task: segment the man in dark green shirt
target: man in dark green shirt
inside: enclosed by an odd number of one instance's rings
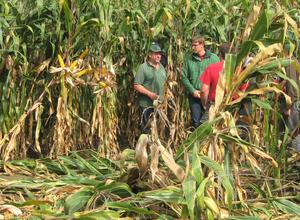
[[[164,85],[166,81],[166,72],[164,68],[160,62],[161,60],[161,53],[162,51],[159,45],[155,42],[153,42],[150,47],[147,61],[140,65],[137,73],[134,80],[134,88],[138,93],[138,99],[139,109],[141,113],[141,129],[142,133],[149,133],[149,128],[147,125],[150,116],[153,111],[153,101],[158,100],[162,101],[164,94]]]
[[[182,82],[188,94],[189,103],[191,112],[191,120],[192,120],[191,124],[193,128],[197,128],[200,124],[200,120],[204,112],[201,102],[200,96],[201,84],[199,78],[208,65],[220,61],[217,55],[205,49],[205,42],[203,37],[199,36],[192,37],[192,47],[193,53],[189,54],[185,57],[184,63],[182,69]]]

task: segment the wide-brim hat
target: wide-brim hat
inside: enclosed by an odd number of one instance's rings
[[[152,42],[149,49],[150,52],[162,52],[161,47],[157,44],[159,43],[153,42]]]

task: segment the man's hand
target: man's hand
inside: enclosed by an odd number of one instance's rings
[[[138,92],[147,96],[152,100],[154,100],[158,99],[158,95],[155,93],[154,93],[147,89],[143,86],[138,84],[134,84],[134,89]]]
[[[206,84],[203,84],[201,90],[200,96],[202,105],[205,111],[206,109],[207,111],[208,93],[209,95],[210,86]]]
[[[154,100],[158,99],[158,95],[156,93],[150,92],[149,92],[148,97],[152,100]]]
[[[193,94],[193,97],[196,98],[201,98],[201,94],[199,90],[195,90]]]

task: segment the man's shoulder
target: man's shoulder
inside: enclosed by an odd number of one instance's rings
[[[143,67],[144,68],[148,66],[148,64],[146,60],[145,63],[144,61],[141,65],[140,63],[140,67]]]
[[[223,63],[225,62],[221,61],[218,61],[220,62],[213,63],[208,65],[207,69],[216,69],[223,68]]]
[[[193,54],[189,52],[190,53],[186,53],[184,57],[185,62],[186,61],[194,59],[193,58]]]
[[[146,60],[145,62],[139,65],[139,69],[140,71],[144,71],[148,68],[150,67],[148,67],[149,65]]]
[[[166,70],[164,66],[160,63],[160,68],[159,66],[160,71],[166,72]]]

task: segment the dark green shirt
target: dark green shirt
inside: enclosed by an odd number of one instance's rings
[[[139,66],[139,68],[134,80],[134,83],[137,84],[141,85],[150,91],[156,93],[159,97],[160,100],[162,100],[164,95],[164,85],[166,81],[166,72],[163,66],[160,63],[160,68],[156,69],[151,65],[147,62],[145,62]],[[143,94],[138,93],[138,102],[139,106],[144,107],[148,107],[153,105],[153,101],[147,96]]]
[[[184,63],[182,69],[182,82],[186,90],[189,94],[193,94],[195,90],[200,90],[201,88],[201,83],[199,79],[199,78],[208,65],[214,63],[219,62],[219,57],[215,54],[207,50],[205,53],[204,58],[201,60],[198,54],[190,54],[185,57]]]

